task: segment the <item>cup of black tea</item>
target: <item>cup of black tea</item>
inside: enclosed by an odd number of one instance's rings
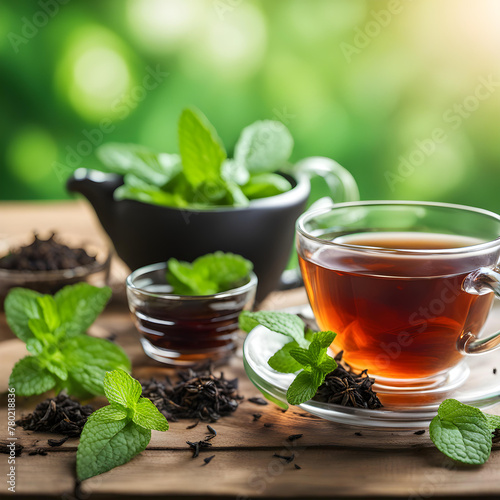
[[[253,305],[257,284],[257,276],[251,271],[239,286],[230,290],[210,295],[179,295],[172,293],[173,287],[168,283],[166,275],[167,263],[159,263],[140,268],[129,275],[126,282],[128,303],[136,326],[141,336],[140,340],[146,354],[157,361],[173,366],[191,366],[207,360],[222,362],[231,356],[236,348],[236,334],[238,327],[238,316],[243,309],[250,309]]]
[[[310,303],[320,328],[337,332],[337,337],[332,345],[334,351],[344,350],[344,359],[356,370],[368,369],[379,385],[396,389],[439,387],[449,382],[452,371],[459,377],[464,355],[482,353],[500,346],[500,333],[484,339],[478,337],[489,313],[495,295],[500,296],[500,275],[496,269],[500,256],[500,215],[480,209],[442,203],[369,201],[339,204],[330,208],[307,212],[297,221],[297,243],[301,270]]]

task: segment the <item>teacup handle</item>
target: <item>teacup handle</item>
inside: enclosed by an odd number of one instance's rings
[[[497,298],[500,298],[500,274],[497,268],[482,267],[469,274],[464,281],[462,287],[464,291],[471,294],[478,295],[482,295],[493,292]],[[460,351],[464,354],[479,354],[487,352],[500,346],[500,332],[484,339],[478,339],[475,335],[470,332],[466,332],[461,338],[458,346]]]
[[[302,160],[296,164],[294,169],[297,174],[305,174],[310,177],[315,176],[319,176],[324,178],[330,190],[332,201],[335,203],[354,201],[360,200],[358,187],[352,174],[338,163],[330,158],[317,156],[319,157],[309,157]]]
[[[326,197],[316,201],[311,208],[316,208],[320,205],[339,203],[359,200],[359,191],[355,180],[351,173],[335,161],[328,157],[308,157],[300,161],[294,166],[293,171],[297,176],[306,175],[310,178],[314,176],[319,176],[324,178],[331,192],[330,199]],[[303,283],[299,268],[284,271],[281,277],[281,290],[287,289],[291,289],[303,286]]]

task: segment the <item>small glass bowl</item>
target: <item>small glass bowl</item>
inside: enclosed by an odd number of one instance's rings
[[[24,271],[5,269],[0,269],[0,309],[2,309],[5,298],[11,288],[18,287],[28,288],[44,294],[53,294],[65,286],[79,282],[84,281],[96,286],[103,286],[109,284],[110,267],[112,252],[105,246],[89,243],[83,243],[78,238],[65,235],[57,239],[72,247],[84,248],[87,253],[96,257],[96,261],[90,264],[69,269],[45,271]],[[33,237],[24,235],[17,237],[5,238],[0,241],[0,256],[6,255],[11,249],[28,244]]]
[[[143,267],[131,273],[126,280],[128,304],[136,326],[141,336],[141,343],[146,354],[156,360],[171,366],[191,366],[206,360],[222,362],[229,358],[236,349],[236,334],[238,327],[238,317],[241,311],[252,308],[258,280],[252,271],[244,284],[231,290],[211,295],[197,296],[174,295],[166,277],[167,263],[158,263]]]

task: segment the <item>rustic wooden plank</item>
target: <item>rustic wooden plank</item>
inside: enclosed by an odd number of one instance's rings
[[[250,496],[261,498],[302,498],[358,497],[405,498],[498,496],[500,492],[500,445],[496,445],[488,463],[481,467],[457,466],[433,448],[427,433],[419,437],[410,432],[363,430],[361,437],[355,434],[358,429],[327,422],[294,409],[284,413],[274,405],[257,406],[245,401],[233,415],[213,424],[219,434],[212,440],[215,457],[209,465],[203,467],[203,457],[193,460],[185,441],[204,438],[206,427],[203,423],[190,430],[185,428],[191,421],[174,422],[167,433],[154,432],[148,449],[126,465],[83,483],[83,493],[96,498],[127,498],[148,495],[230,498]],[[50,435],[27,432],[18,428],[17,436],[26,449],[18,460],[17,495],[29,498],[45,495],[71,498],[75,482],[74,467],[77,439],[71,438],[62,447],[50,448],[46,442]],[[107,241],[88,204],[81,202],[31,203],[0,203],[0,210],[10,216],[0,218],[0,237],[29,232],[34,229],[59,231],[101,241]],[[112,303],[92,328],[91,333],[102,338],[115,333],[117,343],[124,347],[133,361],[135,377],[161,376],[173,373],[144,355],[126,307],[121,286]],[[0,393],[5,390],[10,366],[26,352],[21,342],[0,343]],[[273,294],[260,306],[266,309],[276,309],[306,303],[304,289]],[[229,377],[239,376],[240,392],[247,397],[259,395],[244,373],[240,356],[236,356],[225,370]],[[303,468],[297,471],[292,464],[283,466],[273,453],[289,453],[287,435],[303,432],[304,437],[293,443],[297,463]],[[500,323],[500,308],[495,308],[485,328],[487,332],[496,331]],[[43,397],[17,400],[19,412],[30,411]],[[0,339],[13,339],[6,325],[4,315],[0,313]],[[29,451],[40,447],[49,451],[47,456],[29,456]],[[0,404],[0,422],[6,422],[5,400],[2,396]],[[0,455],[0,475],[6,473],[6,455]],[[5,439],[5,426],[0,423],[0,439]],[[254,423],[252,413],[262,413],[261,419]]]
[[[83,493],[129,495],[191,495],[230,496],[234,498],[257,497],[293,498],[297,497],[312,498],[361,497],[373,496],[411,498],[425,498],[444,494],[452,496],[470,495],[476,498],[482,494],[490,494],[498,491],[498,470],[500,466],[500,454],[495,454],[487,465],[479,468],[459,468],[435,450],[429,449],[416,450],[403,449],[389,453],[383,450],[364,450],[347,448],[323,449],[296,447],[294,462],[303,468],[297,471],[293,464],[284,465],[270,450],[212,451],[203,452],[197,459],[192,459],[190,452],[148,450],[127,464],[100,476],[99,484],[93,483],[91,487],[84,482],[82,486]],[[203,458],[215,454],[215,458],[208,465],[204,466]],[[278,452],[289,452],[278,448]]]
[[[16,458],[15,469],[16,467],[16,488],[15,493],[7,492],[7,486],[4,480],[8,471],[7,455],[0,455],[0,475],[2,478],[2,484],[0,490],[0,496],[11,494],[13,498],[23,495],[33,499],[46,495],[62,498],[71,498],[75,487],[75,457],[74,453],[49,453],[45,456],[38,455],[32,456],[24,452],[21,456]]]

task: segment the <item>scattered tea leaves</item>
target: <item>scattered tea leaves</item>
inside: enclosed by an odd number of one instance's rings
[[[9,455],[13,452],[15,457],[19,457],[22,453],[24,447],[20,444],[15,442],[7,441],[1,441],[0,444],[0,453]]]
[[[422,435],[426,432],[425,431],[424,429],[416,431],[413,433],[416,435]]]
[[[166,377],[164,383],[153,379],[147,381],[142,381],[143,396],[149,398],[169,421],[177,421],[181,419],[197,419],[207,422],[214,422],[225,416],[232,414],[238,408],[238,400],[242,398],[237,394],[238,379],[226,380],[223,373],[218,377],[212,373],[211,368],[205,365],[197,369],[190,369],[178,372],[179,380],[175,383]]]
[[[201,465],[206,465],[210,463],[210,461],[216,456],[214,455],[204,458],[204,464]]]
[[[264,427],[269,428],[273,426],[273,424],[271,423],[264,423],[263,427],[264,425]]]
[[[290,463],[294,460],[295,456],[293,453],[289,456],[279,455],[281,454],[274,453],[274,455],[273,456],[280,459],[284,461],[285,464],[289,464]]]
[[[46,451],[42,448],[37,448],[37,449],[30,452],[29,453],[30,456],[38,455],[45,456],[47,455],[47,451]]]
[[[69,436],[65,436],[64,438],[60,439],[48,439],[48,442],[49,446],[54,447],[58,447],[65,443],[68,440]]]
[[[262,398],[258,397],[251,397],[253,398],[248,398],[248,401],[254,404],[263,406],[268,405],[268,402]]]
[[[210,433],[215,436],[217,435],[217,434],[216,430],[212,427],[213,426],[207,425],[207,428]]]
[[[192,459],[198,457],[200,450],[212,447],[212,443],[211,443],[206,440],[202,440],[202,441],[193,442],[189,441],[186,441],[186,443],[193,451]]]
[[[297,465],[299,464],[294,464],[295,469],[299,470],[302,469],[301,466]]]
[[[304,435],[302,434],[294,434],[289,436],[288,436],[287,440],[291,442],[295,441],[295,440],[299,439]]]
[[[263,416],[259,413],[254,413],[253,416],[253,421],[257,421]]]
[[[88,417],[93,413],[94,409],[89,405],[82,406],[79,402],[73,400],[68,396],[60,393],[57,397],[48,399],[38,404],[32,413],[16,421],[16,424],[26,430],[62,434],[71,437],[79,437]]]
[[[372,386],[375,380],[369,377],[366,370],[359,373],[355,373],[350,366],[342,362],[342,358],[343,352],[342,351],[334,357],[337,364],[337,368],[326,376],[323,384],[319,387],[317,392],[313,399],[317,401],[358,408],[375,409],[381,408],[382,404],[373,390]]]
[[[5,269],[21,271],[48,271],[70,269],[82,266],[90,265],[96,262],[96,258],[90,255],[82,248],[72,248],[58,241],[54,232],[47,240],[41,239],[35,232],[33,242],[28,245],[13,249],[5,256],[0,259],[0,268]]]

